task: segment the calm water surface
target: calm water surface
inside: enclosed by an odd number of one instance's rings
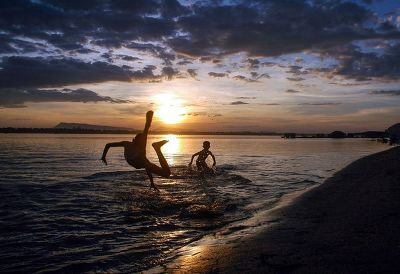
[[[155,183],[160,187],[160,192],[150,191],[148,178],[143,171],[135,170],[124,162],[122,148],[111,148],[108,157],[109,166],[104,166],[99,160],[105,143],[132,139],[130,135],[76,135],[0,134],[0,272],[137,272],[165,262],[180,247],[220,228],[229,223],[251,217],[255,212],[272,207],[282,195],[318,184],[355,159],[389,148],[382,144],[364,139],[301,139],[287,140],[276,137],[226,136],[150,136],[148,144],[164,139],[171,141],[162,148],[172,168],[173,175],[168,179],[156,178]],[[209,140],[217,162],[217,177],[203,177],[187,168],[191,155],[201,149],[203,140]],[[149,144],[148,156],[152,161],[157,162],[156,156]]]

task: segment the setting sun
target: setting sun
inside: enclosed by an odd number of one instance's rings
[[[169,124],[177,124],[183,120],[186,113],[186,109],[183,105],[183,101],[175,96],[174,94],[162,94],[155,97],[158,105],[158,109],[156,111],[156,116],[161,119],[164,123]]]

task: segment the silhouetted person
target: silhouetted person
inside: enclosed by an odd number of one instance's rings
[[[206,159],[210,154],[213,160],[213,166],[217,165],[216,164],[215,157],[209,149],[210,147],[210,142],[208,141],[204,141],[203,144],[203,150],[200,151],[192,155],[191,162],[190,160],[189,166],[191,166],[194,158],[197,156],[196,165],[199,171],[208,172],[213,172],[213,170],[208,166],[206,162]]]
[[[152,173],[159,175],[163,177],[168,178],[171,174],[169,166],[166,160],[161,151],[161,147],[169,140],[165,140],[158,142],[153,143],[152,145],[157,154],[161,167],[154,164],[149,161],[146,156],[146,148],[148,132],[151,124],[153,115],[153,111],[148,111],[146,114],[146,123],[143,132],[138,134],[133,138],[132,142],[128,141],[124,141],[120,142],[106,144],[101,159],[107,166],[106,156],[108,151],[110,147],[124,147],[124,155],[127,163],[137,169],[145,168],[148,175],[151,183],[150,187],[152,187],[157,190],[158,190],[154,183]]]

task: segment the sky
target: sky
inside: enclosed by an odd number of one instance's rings
[[[384,130],[400,120],[400,2],[396,0],[231,0],[180,0],[78,0],[0,0],[0,127],[52,127],[61,122],[94,124],[139,129],[143,128],[146,110],[155,110],[152,130],[212,131],[327,132],[338,130],[349,132],[371,130]]]

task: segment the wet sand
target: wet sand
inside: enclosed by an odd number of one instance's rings
[[[169,264],[151,270],[151,272],[232,273],[400,273],[400,146],[359,159],[340,171],[320,185],[299,195],[295,194],[282,200],[280,205],[272,210],[259,214],[250,220],[235,224],[218,233],[211,235],[189,245],[179,251],[179,255]]]

